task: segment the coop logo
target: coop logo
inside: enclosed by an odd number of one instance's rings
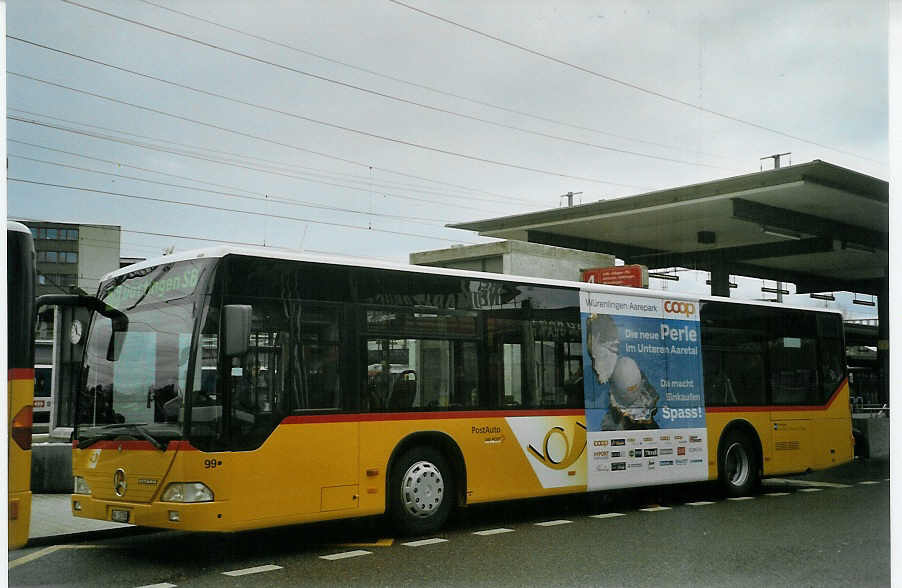
[[[663,305],[665,312],[673,314],[680,314],[689,317],[694,315],[696,311],[696,307],[694,303],[679,301],[673,301],[667,300]]]
[[[542,446],[542,451],[538,450],[530,444],[527,449],[532,455],[550,469],[557,470],[562,470],[567,468],[577,461],[582,454],[586,447],[586,426],[582,423],[576,422],[572,436],[572,443],[562,426],[553,426],[546,434]],[[561,456],[556,456],[558,452],[549,450],[549,444],[553,437],[560,437],[564,443],[564,450]]]

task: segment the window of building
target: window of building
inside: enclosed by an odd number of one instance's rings
[[[54,251],[46,251],[45,254],[45,260],[46,262],[55,263],[58,261],[58,252]]]
[[[46,239],[51,240],[57,240],[58,238],[58,230],[55,228],[47,228],[46,231]]]
[[[30,231],[32,235],[35,240],[39,238],[39,229],[30,227]]]
[[[65,252],[60,252],[60,256],[63,258],[65,263],[70,263],[72,264],[77,263],[78,256],[77,252],[71,251]],[[63,261],[63,259],[60,260]]]
[[[65,238],[66,240],[70,240],[77,241],[78,239],[78,230],[76,229],[67,229],[63,231],[65,234]]]

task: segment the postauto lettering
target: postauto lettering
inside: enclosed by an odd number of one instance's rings
[[[665,312],[676,314],[682,314],[688,317],[695,314],[696,308],[695,304],[689,302],[677,301],[671,301],[669,300],[664,302],[663,309],[664,307]]]

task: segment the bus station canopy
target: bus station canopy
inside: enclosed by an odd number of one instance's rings
[[[475,231],[483,236],[532,242],[616,255],[627,263],[641,264],[653,269],[679,267],[711,271],[722,275],[728,274],[795,283],[798,292],[848,291],[878,295],[886,288],[889,259],[888,182],[818,160],[807,163],[713,181],[569,207],[498,218],[453,224],[448,227]]]

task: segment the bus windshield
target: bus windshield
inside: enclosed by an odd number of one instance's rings
[[[162,450],[169,440],[181,438],[184,430],[184,399],[193,345],[192,335],[198,314],[203,308],[204,286],[210,266],[209,260],[191,260],[169,264],[165,264],[119,276],[101,285],[98,298],[107,305],[123,313],[128,321],[119,323],[95,312],[85,351],[83,379],[76,405],[76,437],[81,448],[99,440],[130,438],[149,441]]]

